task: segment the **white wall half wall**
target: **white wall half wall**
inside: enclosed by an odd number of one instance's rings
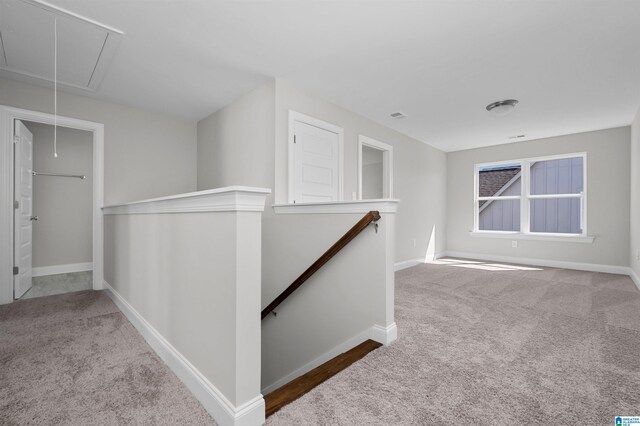
[[[161,357],[201,402],[219,425],[258,425],[264,422],[264,401],[260,392],[261,346],[260,299],[261,289],[261,216],[268,190],[244,187],[230,187],[105,207],[105,287],[109,295]]]
[[[599,270],[613,272],[625,272],[629,265],[630,185],[630,127],[610,129],[449,153],[447,161],[447,217],[447,253],[488,259],[517,260],[547,264],[553,260],[555,266],[580,267],[591,265]],[[478,237],[471,234],[474,224],[474,164],[514,160],[580,152],[586,152],[587,170],[587,233],[595,238],[592,243],[574,242],[570,239],[536,240],[517,235],[500,238],[494,236]],[[517,247],[512,247],[512,240],[517,240]]]
[[[377,231],[372,223],[298,289],[276,309],[277,316],[270,315],[263,320],[262,355],[262,390],[266,394],[370,338],[387,345],[397,337],[394,316],[394,265],[395,215],[398,201],[388,200],[320,204],[274,205],[276,213],[268,229],[264,229],[264,238],[274,242],[269,251],[263,254],[264,277],[270,281],[263,286],[262,307],[266,306],[274,299],[369,211],[374,210],[381,212]]]

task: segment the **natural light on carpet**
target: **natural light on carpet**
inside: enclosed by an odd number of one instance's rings
[[[429,261],[430,264],[454,266],[463,268],[478,269],[489,271],[538,271],[544,269],[537,267],[523,266],[495,263],[488,263],[480,261],[465,260],[459,259],[436,259],[438,260]]]

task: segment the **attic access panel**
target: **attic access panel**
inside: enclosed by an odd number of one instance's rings
[[[0,5],[0,75],[25,80],[53,81],[54,73],[54,21],[57,20],[58,42],[57,76],[59,84],[92,91],[97,90],[121,37],[122,32],[36,0],[3,0]]]

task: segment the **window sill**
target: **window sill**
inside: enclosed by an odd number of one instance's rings
[[[527,240],[550,241],[566,242],[585,243],[593,243],[595,236],[576,235],[566,234],[549,234],[533,233],[527,234],[518,232],[498,231],[470,231],[469,234],[473,237],[510,239],[515,240]]]

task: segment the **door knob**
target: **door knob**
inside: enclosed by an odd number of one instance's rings
[[[36,221],[38,220],[38,216],[31,216],[30,219],[32,221]]]

